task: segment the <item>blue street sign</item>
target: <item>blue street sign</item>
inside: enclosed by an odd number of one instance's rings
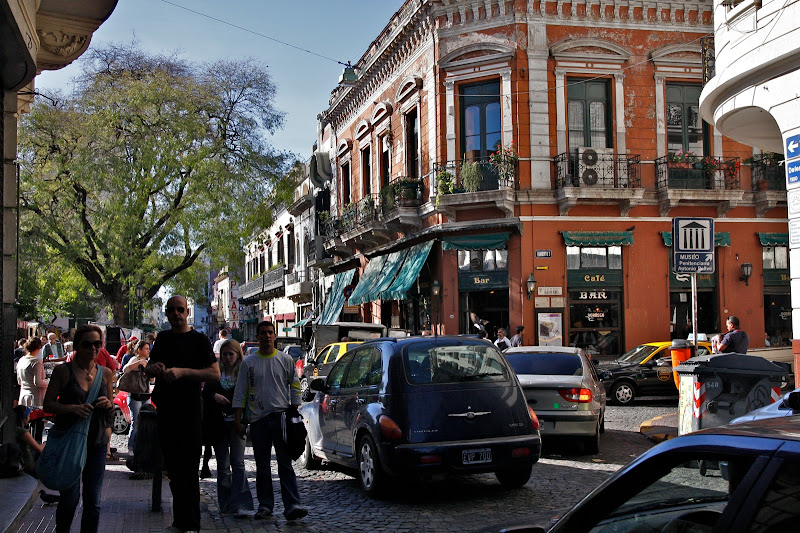
[[[675,217],[673,221],[673,273],[715,273],[714,232],[714,218],[705,218]]]
[[[785,151],[786,159],[789,160],[800,157],[800,134],[786,137],[785,147]]]
[[[786,163],[787,175],[787,184],[794,184],[800,182],[800,161],[792,161]]]

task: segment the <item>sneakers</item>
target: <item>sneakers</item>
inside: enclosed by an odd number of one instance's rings
[[[285,514],[286,519],[289,521],[300,519],[308,515],[308,510],[303,507],[296,507],[291,510]]]
[[[261,508],[256,511],[254,515],[254,519],[259,520],[268,518],[272,516],[272,511],[265,509]]]

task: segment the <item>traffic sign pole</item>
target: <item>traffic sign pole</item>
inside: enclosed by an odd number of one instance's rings
[[[697,347],[698,335],[698,321],[697,310],[698,306],[697,287],[697,273],[691,273],[692,311],[692,326],[693,336],[692,343]]]

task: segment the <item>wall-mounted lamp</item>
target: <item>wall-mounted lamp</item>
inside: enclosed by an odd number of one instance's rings
[[[753,270],[753,266],[750,262],[746,262],[741,265],[741,270],[740,281],[744,281],[746,285],[749,285],[749,279],[752,275]]]
[[[437,298],[440,296],[441,292],[441,287],[438,281],[439,280],[434,280],[432,284],[432,296]]]
[[[531,300],[535,287],[537,281],[535,280],[534,275],[533,273],[530,273],[529,277],[526,282],[527,290],[527,300]]]

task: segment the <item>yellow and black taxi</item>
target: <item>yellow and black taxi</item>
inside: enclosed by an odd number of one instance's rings
[[[609,401],[622,405],[630,404],[637,396],[670,395],[677,396],[678,392],[673,377],[671,355],[671,341],[640,344],[613,361],[599,364],[597,370],[606,389]],[[706,355],[711,354],[711,343],[700,341],[697,345],[695,355]]]
[[[348,351],[363,343],[359,341],[357,342],[337,342],[326,345],[315,358],[308,354],[304,365],[300,379],[302,391],[306,390],[310,381],[316,378],[324,378],[336,362]]]

